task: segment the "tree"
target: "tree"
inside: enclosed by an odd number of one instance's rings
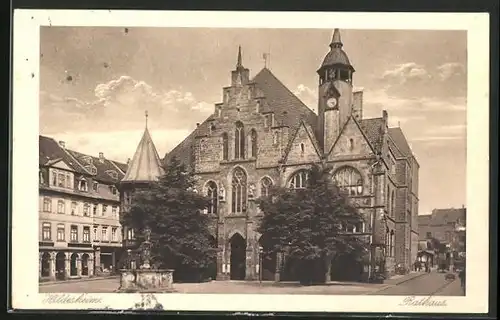
[[[210,218],[202,212],[210,204],[208,198],[196,192],[194,176],[174,157],[165,168],[165,172],[157,182],[153,182],[147,187],[134,192],[130,210],[123,215],[121,224],[139,230],[137,240],[141,242],[144,240],[142,233],[148,226],[151,231],[151,254],[152,264],[157,267],[174,269],[174,279],[184,281],[201,280],[201,276],[212,264],[216,256],[216,252],[212,245],[212,237],[208,228]]]
[[[287,251],[287,257],[299,261],[298,274],[302,283],[324,282],[326,273],[332,257],[336,255],[354,254],[360,258],[366,247],[366,242],[351,234],[344,232],[346,225],[360,223],[363,219],[356,208],[350,204],[347,196],[333,183],[330,172],[332,168],[315,165],[310,171],[307,188],[294,190],[278,187],[273,189],[270,196],[257,199],[257,204],[263,212],[263,217],[257,229],[265,238],[266,246],[271,253]]]

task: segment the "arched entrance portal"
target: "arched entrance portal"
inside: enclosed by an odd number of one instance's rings
[[[77,276],[77,260],[78,256],[77,253],[73,253],[71,256],[70,261],[70,275],[73,276]]]
[[[89,267],[88,269],[89,263],[89,255],[86,253],[82,255],[82,275],[84,276],[88,276],[89,274]]]
[[[42,255],[41,268],[41,275],[42,277],[46,277],[50,276],[50,255],[48,252],[44,252]]]
[[[261,272],[262,280],[274,280],[274,276],[276,271],[276,254],[270,251],[272,247],[269,238],[265,234],[260,237],[259,242],[259,246],[262,247],[262,255],[260,256],[262,268]]]
[[[230,262],[230,280],[244,280],[246,271],[246,241],[238,232],[231,237],[230,242],[231,249]]]
[[[56,256],[56,278],[60,280],[64,280],[65,278],[65,269],[66,261],[65,253],[61,252],[58,252]]]

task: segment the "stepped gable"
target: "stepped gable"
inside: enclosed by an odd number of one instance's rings
[[[163,174],[162,163],[159,156],[148,129],[146,128],[133,157],[128,166],[128,169],[121,182],[146,182],[155,181]]]
[[[317,121],[317,115],[310,109],[297,97],[267,68],[263,68],[251,81],[263,92],[265,99],[261,109],[261,113],[274,112],[275,116],[275,120],[278,125],[284,125],[289,127],[290,139],[299,127],[302,120],[311,127],[315,129]],[[174,157],[192,169],[193,160],[193,147],[195,138],[202,135],[208,131],[210,121],[215,117],[211,115],[203,122],[187,137],[179,144],[166,154],[163,161],[166,165]]]

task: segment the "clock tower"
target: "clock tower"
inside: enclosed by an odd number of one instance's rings
[[[355,71],[350,62],[347,55],[342,49],[343,45],[341,39],[339,29],[335,29],[333,35],[329,53],[325,57],[321,66],[317,72],[319,76],[318,104],[319,126],[321,141],[325,153],[329,152],[338,137],[342,128],[351,114],[353,102],[353,93],[352,78]]]

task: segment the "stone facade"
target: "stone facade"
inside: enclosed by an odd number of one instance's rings
[[[207,212],[212,218],[211,230],[218,244],[217,279],[259,279],[259,235],[255,230],[261,215],[253,200],[266,193],[268,184],[299,188],[305,171],[315,162],[333,166],[334,177],[340,186],[350,193],[352,201],[358,205],[365,218],[365,224],[346,230],[371,240],[372,258],[363,270],[368,273],[379,268],[375,264],[375,251],[382,252],[386,273],[393,273],[397,264],[403,264],[408,270],[416,252],[418,233],[416,218],[418,211],[418,164],[401,129],[388,127],[388,115],[385,110],[380,118],[363,119],[363,92],[353,90],[352,77],[354,70],[342,48],[340,33],[335,30],[330,50],[318,72],[319,79],[318,116],[314,113],[287,89],[268,68],[264,68],[251,80],[249,70],[243,67],[240,47],[236,69],[231,72],[231,85],[222,90],[223,101],[215,105],[214,113],[165,157],[165,164],[174,156],[190,167],[198,178],[198,189],[210,196],[215,190],[214,206]],[[269,275],[279,279],[284,257],[263,257],[274,262],[264,267]]]
[[[48,137],[40,136],[39,141],[40,156],[39,177],[39,277],[40,281],[86,277],[113,272],[117,254],[121,249],[121,227],[119,221],[119,193],[116,185],[123,176],[126,165],[114,162],[104,158],[103,153],[98,157],[88,156],[66,148],[64,142],[57,142]]]

